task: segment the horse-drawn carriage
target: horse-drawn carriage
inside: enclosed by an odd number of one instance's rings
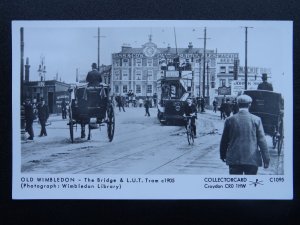
[[[109,98],[109,86],[105,84],[101,84],[98,86],[92,86],[84,85],[80,87],[76,86],[70,88],[69,91],[71,95],[71,99],[69,107],[69,121],[70,137],[73,144],[74,140],[74,128],[77,128],[78,123],[81,127],[81,138],[85,138],[85,126],[88,125],[88,140],[90,140],[91,134],[91,130],[94,129],[100,128],[106,124],[107,128],[107,133],[110,143],[113,139],[115,126],[115,119],[113,106],[111,101]]]
[[[262,122],[265,133],[266,134],[271,136],[274,150],[277,146],[278,155],[280,155],[282,149],[284,134],[284,127],[283,123],[284,111],[284,102],[282,97],[280,93],[270,91],[260,90],[247,90],[243,92],[252,98],[252,103],[249,109],[251,113],[260,117]]]

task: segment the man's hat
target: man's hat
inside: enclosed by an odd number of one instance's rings
[[[267,73],[263,73],[262,76],[263,79],[267,79]]]
[[[243,95],[238,96],[237,98],[237,102],[240,103],[251,103],[252,102],[252,98],[250,96],[246,95],[243,94]]]
[[[97,68],[97,64],[96,63],[92,63],[92,68]]]

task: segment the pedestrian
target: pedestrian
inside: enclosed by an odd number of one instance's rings
[[[217,110],[218,103],[216,99],[214,99],[213,104],[213,112],[215,112],[216,114]]]
[[[41,131],[39,137],[46,136],[47,136],[46,127],[46,123],[49,117],[49,114],[48,107],[45,103],[45,100],[43,99],[41,99],[41,102],[38,108],[38,116],[41,127]]]
[[[121,107],[125,113],[125,111],[123,101],[121,94],[120,94],[116,96],[115,99],[117,103],[118,108],[119,106],[119,110],[121,113]]]
[[[220,114],[221,120],[225,119],[226,118],[224,108],[225,110],[225,103],[226,105],[225,100],[223,97],[220,108]]]
[[[145,116],[149,116],[150,117],[149,109],[150,105],[150,101],[148,96],[147,95],[145,102],[144,101],[145,112]]]
[[[65,99],[62,99],[61,107],[62,113],[62,119],[66,119],[67,108],[66,105]]]
[[[192,99],[190,98],[188,98],[187,101],[187,103],[184,107],[184,115],[188,116],[192,116],[191,121],[192,129],[194,134],[194,138],[196,138],[196,124],[195,120],[197,119],[197,109],[196,104],[194,104]],[[187,128],[187,123],[185,126],[186,130]]]
[[[34,110],[29,98],[27,98],[24,105],[25,117],[25,121],[26,125],[25,127],[25,131],[28,132],[29,136],[27,139],[28,140],[33,140],[34,136],[33,127],[32,127],[34,119]]]
[[[264,168],[268,168],[270,159],[269,155],[268,148],[262,123],[260,118],[250,113],[249,110],[252,100],[248,95],[242,95],[237,98],[239,108],[239,112],[225,120],[224,128],[220,145],[220,159],[229,166],[229,174],[238,175],[246,174],[247,175],[256,175],[259,167],[264,166]]]
[[[230,102],[230,99],[227,99],[225,104],[223,106],[223,110],[227,118],[228,117],[231,115],[232,110]]]
[[[97,69],[97,65],[96,63],[92,63],[92,70],[89,72],[88,73],[86,77],[86,82],[88,82],[88,86],[99,86],[102,81],[102,78],[100,73]]]
[[[263,82],[258,85],[257,90],[264,90],[273,91],[273,87],[271,83],[267,82],[267,75],[268,74],[264,73],[263,72],[262,77]]]
[[[200,99],[200,102],[201,112],[205,112],[204,108],[205,106],[205,100],[202,96]]]
[[[231,106],[233,114],[236,114],[239,110],[238,103],[237,105],[237,101],[238,100],[234,99]]]
[[[141,98],[139,98],[138,103],[139,103],[139,107],[142,107],[143,103],[143,99]]]
[[[154,93],[153,96],[153,102],[155,108],[157,105],[157,93]]]

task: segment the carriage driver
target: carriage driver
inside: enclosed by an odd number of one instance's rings
[[[88,82],[88,86],[100,86],[98,85],[102,82],[102,78],[100,73],[97,69],[97,65],[96,63],[92,63],[92,70],[87,74],[86,81]]]

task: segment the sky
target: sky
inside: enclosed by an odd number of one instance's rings
[[[177,48],[187,48],[190,41],[195,48],[204,48],[204,27],[206,27],[207,38],[206,49],[216,50],[220,53],[239,53],[240,65],[245,66],[245,26],[251,27],[248,31],[248,56],[247,61],[248,66],[271,68],[271,80],[275,88],[282,89],[282,82],[292,81],[292,23],[280,21],[14,21],[13,26],[13,54],[19,56],[20,48],[20,27],[24,27],[24,58],[29,58],[30,70],[30,80],[40,80],[37,70],[43,56],[45,60],[46,70],[46,79],[53,79],[58,73],[58,78],[69,83],[74,83],[76,79],[76,70],[78,69],[79,75],[84,77],[90,69],[93,62],[97,62],[98,35],[98,26],[100,30],[100,64],[111,65],[111,54],[119,52],[124,43],[134,47],[139,48],[149,40],[149,35],[152,34],[152,41],[160,48],[170,46],[175,49],[174,27],[176,32]],[[21,62],[14,57],[16,66]]]

